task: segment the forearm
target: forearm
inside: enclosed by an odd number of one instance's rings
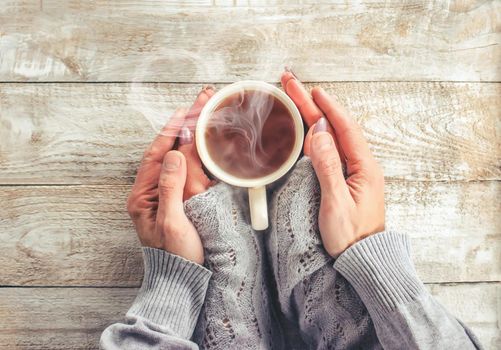
[[[385,349],[443,349],[447,348],[456,349],[471,349],[482,348],[471,332],[467,329],[451,315],[431,296],[417,276],[409,254],[409,243],[406,236],[388,232],[384,232],[364,239],[346,250],[336,261],[334,266],[350,283],[355,289],[366,306],[373,321],[379,340]]]
[[[176,349],[198,349],[197,345],[190,341],[201,309],[203,304],[211,272],[200,265],[194,263],[161,250],[150,248],[143,248],[144,263],[145,269],[143,283],[133,304],[127,313],[124,322],[111,325],[102,333],[100,345],[104,349],[133,349],[150,347]]]

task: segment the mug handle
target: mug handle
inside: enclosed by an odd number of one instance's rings
[[[261,187],[248,188],[249,200],[249,204],[251,220],[251,225],[253,229],[258,230],[264,230],[268,228],[268,213],[266,195],[266,186],[259,186]]]

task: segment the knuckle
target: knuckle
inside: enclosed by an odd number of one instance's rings
[[[162,195],[167,195],[176,189],[176,181],[174,177],[170,176],[161,176],[159,180],[158,188],[159,190],[159,194]]]
[[[349,164],[351,170],[356,173],[363,173],[366,171],[367,165],[365,161],[361,159],[353,159]]]
[[[127,199],[127,211],[129,215],[132,219],[136,219],[140,217],[141,213],[141,211],[138,205],[137,204],[137,200],[135,195],[132,194],[131,193]]]
[[[358,176],[362,183],[372,183],[374,178],[375,178],[375,173],[372,172],[365,168],[363,168],[357,172]]]
[[[326,155],[318,162],[317,166],[320,173],[324,175],[329,176],[336,174],[342,171],[340,161],[333,155]]]
[[[159,152],[158,147],[152,144],[146,149],[143,155],[143,160],[148,161],[153,159],[157,156]]]

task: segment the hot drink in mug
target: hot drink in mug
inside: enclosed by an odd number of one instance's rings
[[[242,81],[230,85],[217,92],[203,108],[198,121],[196,131],[196,145],[202,161],[208,170],[219,179],[231,185],[249,188],[249,202],[252,227],[258,231],[268,228],[268,218],[265,186],[283,176],[293,166],[301,151],[303,142],[304,132],[301,116],[293,102],[284,92],[272,85],[258,81]]]

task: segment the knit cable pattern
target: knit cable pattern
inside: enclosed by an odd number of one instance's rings
[[[265,256],[262,233],[253,231],[248,223],[248,208],[246,204],[245,192],[234,189],[225,184],[220,183],[204,193],[194,197],[185,203],[186,213],[200,234],[204,246],[205,264],[213,273],[206,296],[205,303],[194,334],[194,340],[203,349],[278,349],[282,347],[281,333],[272,311],[269,288],[266,278],[266,264],[262,261]]]
[[[318,227],[318,214],[320,202],[320,187],[309,158],[304,156],[297,164],[290,176],[276,189],[271,201],[271,212],[272,224],[266,237],[268,252],[278,291],[278,300],[281,310],[288,321],[295,328],[306,345],[304,348],[315,349],[381,349],[373,325],[366,308],[352,286],[332,266],[333,260],[326,252],[323,247]],[[290,348],[302,348],[292,344]]]

